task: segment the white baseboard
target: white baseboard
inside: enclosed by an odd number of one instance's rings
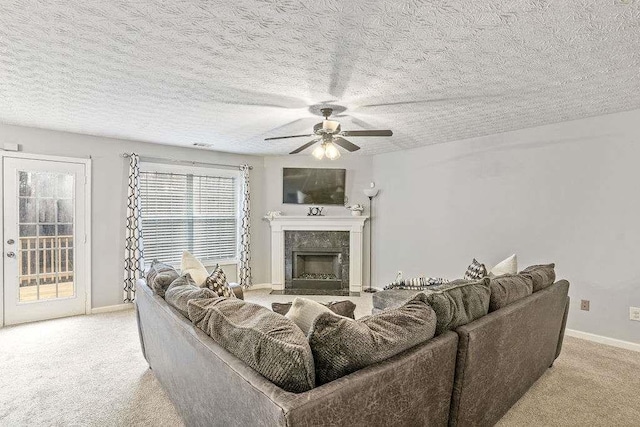
[[[113,312],[122,311],[132,309],[134,308],[134,304],[130,303],[124,303],[122,304],[92,308],[91,313],[91,314],[95,314]]]
[[[573,337],[595,342],[598,343],[612,346],[629,350],[640,352],[640,344],[616,339],[580,331],[570,329],[566,329],[565,334]]]
[[[271,290],[272,288],[272,284],[270,283],[257,283],[259,284],[254,284],[244,291],[267,289]]]

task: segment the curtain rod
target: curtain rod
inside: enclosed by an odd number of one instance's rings
[[[162,163],[169,163],[184,164],[194,166],[200,165],[212,167],[220,167],[227,168],[240,169],[240,165],[222,164],[203,162],[190,161],[182,160],[171,159],[152,157],[143,156],[139,156],[141,161],[153,162]],[[131,157],[130,153],[122,153],[120,157],[127,158]],[[249,168],[251,170],[254,168],[250,165]]]

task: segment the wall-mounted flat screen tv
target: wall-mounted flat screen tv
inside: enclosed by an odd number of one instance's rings
[[[283,168],[283,203],[288,204],[334,205],[344,205],[345,201],[345,181],[346,169],[297,168]]]

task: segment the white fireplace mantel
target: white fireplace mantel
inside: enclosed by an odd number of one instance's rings
[[[285,286],[284,232],[288,230],[307,231],[346,231],[350,232],[349,267],[349,292],[361,292],[362,288],[363,253],[363,228],[368,216],[280,216],[269,219],[271,230],[271,281],[273,290],[284,290]]]

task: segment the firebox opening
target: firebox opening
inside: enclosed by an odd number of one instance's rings
[[[340,250],[328,250],[324,249],[319,251],[293,251],[293,273],[292,278],[294,286],[299,288],[328,289],[340,289],[342,281],[342,255]]]

